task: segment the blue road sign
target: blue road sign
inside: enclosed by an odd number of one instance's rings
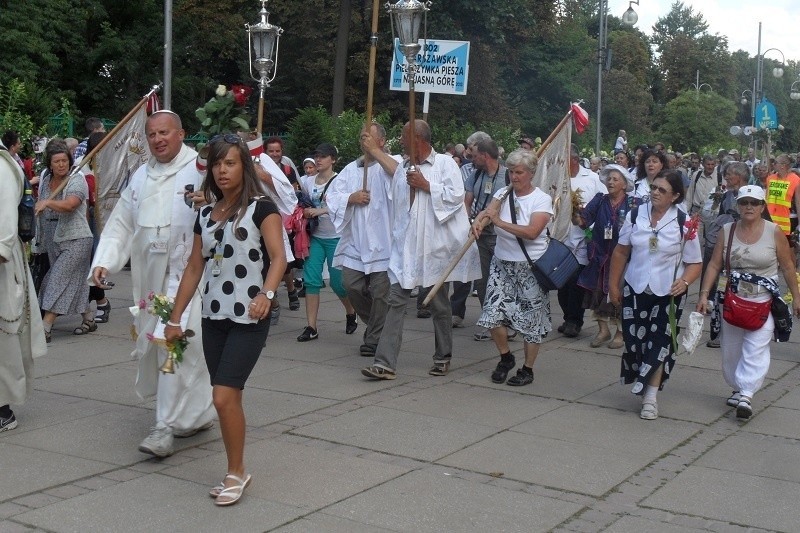
[[[756,118],[755,116],[756,126],[760,129],[768,128],[769,129],[778,129],[778,120],[775,106],[765,97],[756,105]]]

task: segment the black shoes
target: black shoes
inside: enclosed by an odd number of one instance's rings
[[[358,326],[357,316],[354,312],[354,314],[346,314],[346,328],[345,330],[346,334],[351,334],[355,332]]]
[[[533,372],[526,371],[524,368],[520,368],[515,375],[508,379],[507,385],[514,386],[522,386],[530,384],[533,382],[534,378]]]
[[[297,338],[297,342],[305,342],[317,339],[318,337],[318,331],[308,325],[303,331]]]
[[[576,325],[572,323],[565,323],[563,332],[564,336],[570,338],[574,338],[578,336],[581,328]]]
[[[505,361],[501,360],[497,365],[494,371],[491,376],[491,381],[495,383],[501,383],[505,382],[509,371],[513,369],[515,365],[515,360],[513,356],[509,360]]]

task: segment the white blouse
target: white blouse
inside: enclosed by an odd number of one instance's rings
[[[687,241],[688,231],[684,228],[682,239],[681,230],[678,224],[678,207],[671,206],[655,227],[651,229],[650,220],[651,203],[639,205],[636,223],[631,222],[632,211],[628,213],[620,233],[618,243],[631,246],[630,260],[624,277],[635,293],[643,293],[648,286],[655,295],[664,296],[668,294],[675,279],[681,278],[686,264],[702,263],[701,248],[696,233],[693,239]],[[684,244],[681,256],[682,240]]]

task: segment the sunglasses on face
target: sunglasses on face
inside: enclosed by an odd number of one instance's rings
[[[663,187],[652,184],[651,183],[650,190],[653,192],[657,191],[662,194],[667,195],[672,194],[672,191],[668,190]]]
[[[737,205],[741,207],[751,206],[752,207],[756,207],[762,205],[762,203],[760,200],[752,199],[743,199],[737,201]]]

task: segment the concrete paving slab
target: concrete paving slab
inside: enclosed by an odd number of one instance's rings
[[[797,388],[790,391],[773,404],[774,406],[789,409],[800,410],[800,389]]]
[[[335,405],[336,401],[302,395],[261,389],[253,386],[248,383],[243,393],[243,404],[247,425],[253,427],[260,427],[330,406]]]
[[[610,451],[594,446],[535,436],[514,431],[505,431],[439,460],[439,463],[485,474],[500,472],[506,478],[596,496],[604,494],[655,458],[644,459],[630,455],[625,449]]]
[[[306,512],[317,510],[403,475],[409,470],[400,466],[344,455],[313,446],[306,446],[272,440],[265,440],[248,445],[245,452],[246,468],[253,477],[253,482],[246,492],[249,496],[302,508]],[[226,471],[226,457],[223,452],[164,470],[162,473],[189,480],[209,488],[219,482]]]
[[[400,376],[394,381],[382,381],[368,380],[352,369],[320,364],[303,364],[305,365],[290,368],[284,371],[261,375],[248,380],[247,386],[250,387],[285,392],[335,400],[348,400],[389,387],[396,386],[407,381]]]
[[[381,452],[428,461],[433,461],[481,440],[495,433],[496,429],[488,426],[378,407],[369,406],[314,424],[297,429],[292,433],[351,445]]]
[[[510,427],[557,408],[565,404],[557,400],[527,396],[510,391],[501,391],[458,383],[449,383],[443,386],[430,388],[376,404],[383,407],[455,420],[459,420],[504,429]]]
[[[31,448],[66,454],[76,457],[101,461],[118,465],[131,465],[148,457],[137,450],[137,446],[148,433],[150,426],[154,425],[154,414],[148,410],[117,405],[113,410],[49,426],[45,428],[8,435],[7,442]],[[188,439],[176,439],[176,448],[180,449]]]
[[[703,529],[698,529],[660,522],[638,517],[629,516],[625,516],[604,530],[605,533],[638,533],[647,532],[670,533],[693,533],[706,532],[709,530]]]
[[[278,372],[299,366],[305,364],[301,361],[272,357],[269,350],[266,347],[261,353],[261,355],[256,365],[250,375],[250,378],[257,376]],[[248,380],[248,386],[251,381]]]
[[[731,408],[726,406],[725,402],[731,391],[722,378],[722,373],[699,368],[676,367],[671,378],[667,382],[663,391],[658,393],[659,417],[708,424],[725,415]],[[641,408],[641,397],[630,393],[631,385],[620,385],[618,381],[613,385],[581,398],[581,402],[615,408],[637,414]]]
[[[659,420],[656,424],[642,420],[635,414],[618,410],[587,405],[569,404],[513,427],[513,431],[605,449],[612,453],[623,452],[644,460],[650,460],[665,453],[701,430],[702,426],[693,423],[664,419]]]
[[[4,439],[0,441],[0,457],[2,457],[2,470],[3,474],[0,478],[0,500],[10,500],[22,495],[27,494],[114,469],[115,465],[96,460],[90,460],[61,453],[56,453],[15,444]]]
[[[293,361],[301,361],[311,363],[320,363],[356,353],[360,342],[351,345],[338,339],[329,339],[323,336],[325,332],[321,332],[319,340],[302,343],[296,342],[296,337],[301,333],[305,326],[303,323],[291,337],[273,338],[271,331],[267,344],[262,353],[273,359],[287,359]],[[342,337],[346,336],[342,332]]]
[[[303,533],[314,532],[337,533],[376,533],[398,531],[395,529],[385,529],[374,525],[361,523],[357,521],[330,515],[324,512],[318,512],[307,516],[274,530],[274,533]]]
[[[138,397],[134,389],[136,374],[135,368],[130,363],[120,363],[112,365],[85,369],[53,376],[45,376],[35,382],[35,389],[71,396],[76,396],[118,404],[134,406],[140,405],[145,401]]]
[[[72,396],[66,396],[44,391],[37,391],[29,397],[24,406],[14,407],[15,415],[19,423],[17,429],[10,433],[0,433],[0,442],[5,437],[11,436],[69,421],[78,419],[113,410],[118,406],[105,402]]]
[[[326,513],[374,526],[400,531],[464,531],[490,531],[525,532],[548,531],[579,510],[581,506],[577,504],[473,482],[455,477],[422,472],[414,472],[341,502],[326,509]]]
[[[254,497],[247,491],[241,501],[234,507],[235,511],[218,508],[207,494],[207,487],[159,474],[152,474],[146,476],[15,516],[15,520],[24,524],[52,531],[89,533],[93,532],[106,533],[110,530],[121,532],[164,531],[193,533],[199,531],[266,531],[296,518],[303,513],[295,507]]]
[[[573,351],[549,354],[541,353],[534,366],[535,379],[532,385],[516,388],[517,392],[521,393],[573,401],[598,391],[609,385],[618,381],[619,358],[610,356]],[[465,383],[509,391],[510,387],[504,384],[494,384],[487,378],[498,361],[496,359],[475,366],[475,368],[486,368],[485,372],[459,380]],[[519,365],[522,361],[521,347],[516,357]],[[565,373],[565,367],[571,370]]]
[[[724,470],[800,483],[800,447],[796,440],[744,432],[740,432],[727,438],[702,456],[695,464],[699,466]]]
[[[721,373],[721,349],[706,348],[703,341],[700,347],[692,354],[688,356],[681,356],[678,363],[679,367],[693,367],[716,371]],[[769,370],[766,377],[767,381],[771,382],[778,379],[791,369],[797,365],[793,362],[772,358]],[[775,346],[774,342],[771,346]]]
[[[761,407],[758,402],[759,397],[756,395],[753,402],[754,416],[743,427],[744,431],[788,437],[794,439],[800,439],[800,411],[793,409],[788,409],[777,407],[768,407],[759,413]]]
[[[797,531],[797,526],[800,522],[800,509],[797,505],[797,484],[785,481],[697,466],[690,466],[644,501],[643,505],[669,511],[700,516],[751,527],[779,531]]]

